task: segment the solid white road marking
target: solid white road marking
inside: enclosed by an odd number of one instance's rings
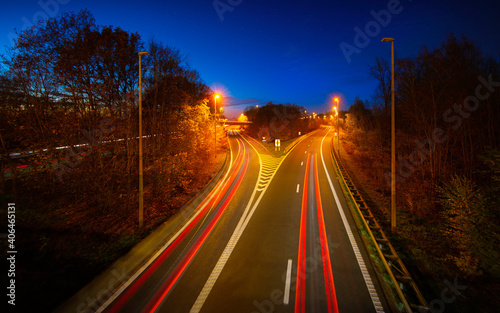
[[[362,257],[355,239],[344,212],[344,210],[340,202],[337,194],[334,188],[331,180],[330,175],[326,167],[323,155],[323,143],[329,131],[328,131],[323,138],[321,142],[320,152],[323,165],[329,185],[336,202],[341,218],[346,230],[349,239],[357,260],[359,266],[365,281],[368,290],[377,313],[384,312],[383,307],[381,307],[381,303],[370,276],[364,273],[368,273],[365,263]]]
[[[299,193],[300,184],[297,184],[296,194],[297,193]]]
[[[301,162],[301,166],[303,166],[303,162]]]
[[[288,261],[286,279],[285,286],[285,290],[283,302],[286,305],[288,305],[289,301],[290,289],[291,273],[292,265],[292,259],[289,259]]]

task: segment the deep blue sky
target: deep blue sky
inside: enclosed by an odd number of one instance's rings
[[[389,3],[398,4],[393,0],[388,1],[290,0],[285,1],[261,0],[170,0],[154,1],[36,0],[3,2],[0,14],[0,47],[11,46],[9,38],[14,28],[20,30],[29,22],[45,16],[59,16],[62,11],[76,11],[87,8],[94,14],[97,24],[118,26],[126,30],[139,33],[145,41],[152,37],[178,49],[186,56],[191,67],[197,70],[206,84],[222,86],[228,95],[226,115],[235,116],[247,105],[234,106],[238,103],[259,104],[269,101],[302,105],[310,112],[322,113],[331,108],[331,95],[340,96],[344,110],[358,97],[369,100],[377,84],[366,72],[377,56],[390,59],[390,44],[379,42],[384,37],[394,37],[396,53],[400,57],[416,56],[424,44],[434,50],[445,38],[447,33],[464,34],[480,45],[485,53],[500,58],[500,5],[498,0],[456,1],[400,0],[389,23],[377,31],[371,11],[387,10]],[[370,41],[350,56],[351,60],[347,61],[340,47],[342,43],[355,46],[355,26],[364,31],[367,25],[372,25]],[[213,4],[221,4],[219,14]],[[229,10],[224,11],[224,3]]]

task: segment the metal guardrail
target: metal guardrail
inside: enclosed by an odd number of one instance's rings
[[[362,222],[370,237],[374,245],[393,286],[392,286],[403,306],[404,311],[411,313],[415,310],[418,312],[429,312],[429,307],[427,303],[410,274],[375,218],[359,192],[353,183],[342,162],[335,152],[333,146],[333,140],[331,152],[332,158],[340,173],[341,178],[348,191]]]

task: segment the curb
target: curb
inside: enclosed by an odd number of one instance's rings
[[[87,312],[95,312],[108,299],[154,255],[175,233],[187,220],[197,207],[211,191],[222,176],[227,172],[229,168],[230,150],[227,150],[225,161],[220,170],[202,190],[179,210],[177,213],[166,221],[145,238],[138,243],[126,254],[118,259],[103,272],[65,302],[59,305],[53,312],[74,312],[78,313]]]
[[[268,153],[268,149],[258,140],[252,137],[245,133],[241,133],[239,134],[247,140],[247,141],[251,141],[250,140],[258,144],[262,150],[263,149],[266,152]]]

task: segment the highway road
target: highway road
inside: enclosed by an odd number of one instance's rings
[[[387,312],[388,307],[339,185],[330,155],[333,131],[323,128],[302,139],[286,156],[275,158],[253,141],[248,141],[237,133],[230,132],[231,163],[230,170],[187,220],[185,224],[136,278],[113,295],[99,310],[107,312],[294,312]]]

